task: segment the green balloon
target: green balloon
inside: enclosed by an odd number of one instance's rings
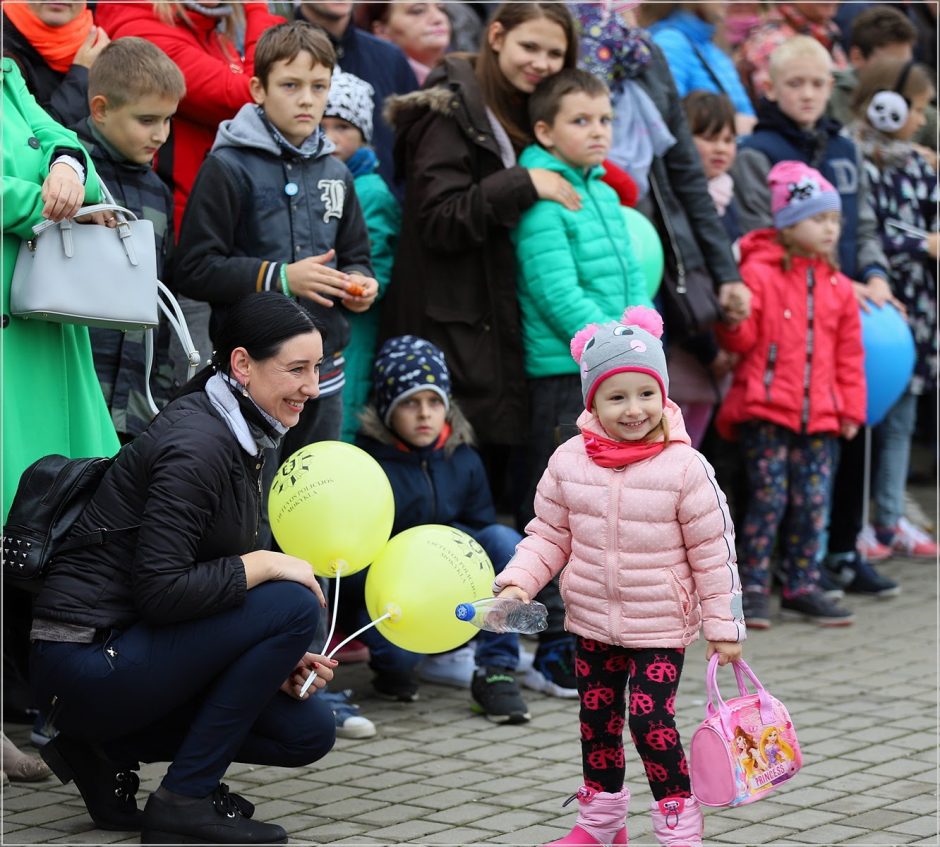
[[[640,265],[647,281],[649,298],[653,299],[658,291],[661,283],[664,266],[664,257],[663,246],[659,235],[653,224],[641,213],[631,207],[620,206],[633,254]]]

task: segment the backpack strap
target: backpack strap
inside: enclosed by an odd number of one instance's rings
[[[94,546],[100,546],[137,531],[141,525],[136,525],[130,527],[115,529],[100,528],[92,532],[69,538],[61,542],[56,548],[53,558],[57,558],[63,554],[78,549]]]

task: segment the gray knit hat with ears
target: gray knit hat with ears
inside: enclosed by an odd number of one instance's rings
[[[369,83],[352,74],[344,72],[338,68],[333,73],[324,117],[336,117],[351,123],[359,129],[366,144],[371,144],[373,132],[374,89]]]
[[[667,399],[669,382],[665,355],[661,339],[664,321],[656,311],[647,307],[635,306],[627,309],[620,320],[601,325],[591,324],[579,331],[571,341],[572,357],[580,364],[583,399],[587,410],[591,411],[596,390],[607,377],[623,372],[639,372],[648,374],[656,379],[662,391],[663,403]]]

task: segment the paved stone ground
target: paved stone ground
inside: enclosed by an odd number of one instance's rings
[[[800,775],[764,800],[742,808],[706,812],[706,843],[717,845],[938,845],[938,617],[936,564],[896,558],[883,565],[884,573],[902,582],[903,595],[892,599],[852,599],[858,622],[848,629],[824,631],[807,624],[775,621],[771,631],[751,633],[744,655],[766,685],[788,706],[799,732],[805,763]],[[469,692],[433,685],[423,686],[417,704],[389,704],[371,696],[367,668],[350,664],[339,675],[340,684],[354,688],[364,713],[378,724],[378,737],[361,741],[341,740],[319,765],[300,770],[233,765],[225,780],[256,803],[258,818],[282,823],[294,843],[321,845],[539,845],[565,834],[574,820],[573,805],[563,810],[560,803],[580,785],[577,704],[528,692],[533,721],[522,727],[499,727],[469,712]],[[138,844],[137,835],[94,830],[74,785],[62,786],[54,778],[32,786],[5,786],[2,796],[3,844]],[[685,743],[704,714],[704,647],[700,641],[690,649],[676,707]],[[629,827],[633,846],[654,844],[647,809],[651,797],[634,752],[628,747],[628,783],[635,796]],[[163,769],[153,764],[142,769],[142,798],[157,786]],[[916,498],[928,515],[936,515],[936,490],[918,489]],[[27,744],[28,728],[15,726],[6,729],[16,743]]]

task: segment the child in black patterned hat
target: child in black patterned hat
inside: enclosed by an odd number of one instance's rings
[[[418,525],[439,524],[453,526],[471,535],[485,550],[498,573],[510,559],[521,536],[511,528],[498,523],[483,463],[475,449],[472,427],[450,397],[450,375],[442,352],[434,344],[410,334],[387,340],[379,350],[373,367],[372,401],[360,416],[361,428],[355,444],[377,459],[389,478],[395,497],[394,534]],[[473,710],[498,723],[523,723],[531,718],[514,676],[519,660],[519,637],[516,633],[498,634],[482,631],[476,638],[474,660],[462,671],[460,651],[425,657],[390,644],[375,628],[360,636],[369,646],[374,689],[382,696],[407,703],[418,698],[416,678],[472,688]],[[343,579],[340,618],[346,629],[357,629],[369,621],[364,600],[364,571]]]

